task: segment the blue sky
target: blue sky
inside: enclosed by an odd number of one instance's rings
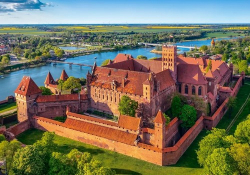
[[[250,0],[209,0],[205,1],[197,0],[0,0],[0,24],[92,24],[135,23],[250,23]]]

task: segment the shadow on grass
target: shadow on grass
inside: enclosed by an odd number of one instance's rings
[[[60,145],[56,145],[55,149],[53,150],[57,152],[66,153],[66,154],[69,153],[72,149],[76,149],[82,152],[88,152],[92,155],[96,155],[100,154],[105,153],[103,150],[99,149],[91,148],[87,148],[83,146],[79,146],[64,144]]]
[[[113,169],[116,173],[117,174],[131,175],[140,175],[142,174],[131,170],[124,169],[112,168],[112,171]]]

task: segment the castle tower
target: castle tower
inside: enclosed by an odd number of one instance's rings
[[[162,70],[164,70],[169,69],[173,78],[176,83],[177,79],[177,46],[171,46],[163,45],[162,50]]]
[[[165,117],[164,117],[162,112],[160,111],[162,110],[159,110],[156,116],[154,121],[155,125],[155,146],[162,149],[163,148],[165,147],[165,121],[166,123]]]
[[[211,47],[214,47],[215,46],[215,42],[213,38],[211,42]]]
[[[15,96],[17,105],[18,117],[18,121],[21,122],[31,118],[33,114],[30,112],[31,108],[34,103],[36,98],[43,93],[31,78],[27,76],[24,76],[20,83],[15,91]]]
[[[49,84],[54,84],[55,81],[54,80],[50,72],[48,72],[47,76],[44,83],[46,88],[47,87],[48,87]]]
[[[68,78],[68,76],[65,70],[63,68],[60,78],[61,80],[66,81]]]

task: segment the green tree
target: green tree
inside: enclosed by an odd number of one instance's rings
[[[2,159],[6,159],[7,163],[7,168],[8,172],[11,172],[12,171],[13,163],[14,156],[16,152],[20,149],[21,149],[21,144],[20,142],[16,140],[12,140],[11,142],[6,141],[2,141],[0,144],[0,158]]]
[[[182,122],[181,126],[184,128],[189,128],[193,126],[194,125],[197,118],[197,112],[193,106],[188,105],[184,105],[182,108],[181,115],[180,114],[179,118]]]
[[[231,116],[232,111],[233,109],[236,105],[236,97],[229,97],[228,104],[227,102],[227,106],[229,109],[229,115]]]
[[[234,134],[235,136],[239,141],[239,142],[243,143],[247,143],[250,144],[250,115],[248,115],[247,119],[244,121],[238,124]]]
[[[199,50],[202,52],[206,52],[208,50],[208,46],[206,45],[202,45]]]
[[[13,164],[13,170],[14,174],[23,175],[41,175],[45,174],[45,171],[46,167],[44,163],[43,157],[40,156],[38,148],[32,145],[33,146],[27,146],[21,149],[17,150],[17,151],[15,154]]]
[[[64,50],[57,48],[55,49],[54,50],[55,54],[58,58],[62,58],[64,53]]]
[[[165,122],[166,126],[170,123],[171,119],[169,116],[164,113],[163,113],[165,120],[166,118],[166,124]]]
[[[247,75],[248,73],[248,65],[247,60],[243,60],[241,61],[240,61],[238,65],[239,65],[239,72],[240,74],[243,70]]]
[[[222,60],[226,62],[227,62],[229,58],[229,54],[225,53],[224,53],[222,57]]]
[[[64,82],[63,80],[59,79],[58,82],[58,86],[57,86],[59,90],[60,88],[60,91],[62,91]]]
[[[229,147],[231,142],[230,143],[229,139],[226,139],[227,137],[226,131],[223,129],[221,129],[213,128],[209,134],[202,139],[199,143],[199,147],[197,151],[197,153],[198,163],[202,166],[204,166],[206,162],[207,157],[213,153],[214,149],[224,147]]]
[[[206,72],[209,72],[207,71],[212,70],[212,63],[210,59],[206,68]]]
[[[135,114],[138,107],[138,102],[137,102],[133,100],[129,97],[125,95],[123,96],[122,97],[118,105],[118,109],[121,114],[124,115],[128,115],[134,117],[135,117]]]
[[[208,155],[208,156],[205,162],[206,162],[204,167],[205,171],[206,172],[211,175],[232,175],[240,173],[238,172],[236,163],[229,153],[225,148],[215,148],[211,155]]]
[[[82,77],[83,78],[79,78],[80,82],[80,83],[82,86],[86,85],[86,79]]]
[[[237,166],[241,174],[245,175],[249,175],[250,173],[250,148],[249,144],[245,143],[246,144],[234,144],[234,145],[230,147],[230,154],[237,163]]]
[[[43,87],[45,86],[41,86],[39,87],[42,91],[42,95],[52,95],[52,93],[49,88]]]
[[[147,59],[147,57],[142,55],[138,55],[137,58],[138,59],[148,60]]]
[[[177,95],[176,94],[173,98],[171,105],[171,110],[173,118],[174,117],[179,117],[181,113],[183,105],[183,103],[181,101],[180,97]]]
[[[80,80],[77,78],[71,76],[71,77],[68,78],[63,84],[63,88],[64,90],[75,89],[76,88],[81,89],[81,87]]]
[[[101,66],[105,66],[109,64],[108,63],[112,60],[109,59],[107,59],[103,61],[101,65]]]
[[[0,144],[1,142],[6,140],[3,134],[0,134]]]
[[[8,55],[4,55],[2,58],[1,62],[5,65],[8,65],[10,62],[10,57]]]

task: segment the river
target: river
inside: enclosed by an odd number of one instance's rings
[[[0,78],[0,100],[4,100],[8,95],[13,95],[16,88],[24,75],[29,76],[36,82],[38,86],[44,86],[44,82],[48,71],[50,71],[54,79],[59,79],[62,70],[65,69],[68,75],[80,78],[81,77],[86,77],[87,71],[92,69],[88,67],[82,67],[82,69],[78,66],[74,65],[70,68],[68,64],[58,64],[54,67],[52,64],[48,64],[40,67],[31,68],[9,73],[4,75],[4,78]],[[135,59],[139,55],[143,55],[149,58],[156,57],[160,57],[160,55],[153,53],[149,53],[153,48],[138,48],[138,49],[118,51],[114,51],[97,53],[89,55],[81,56],[73,58],[69,58],[66,60],[67,62],[80,63],[91,65],[93,65],[96,60],[96,62],[99,67],[103,61],[107,59],[114,59],[118,53],[122,53],[131,54]],[[198,41],[189,41],[175,44],[177,45],[194,46],[210,45],[211,40],[200,40]],[[183,48],[179,52],[189,51],[187,49]]]

